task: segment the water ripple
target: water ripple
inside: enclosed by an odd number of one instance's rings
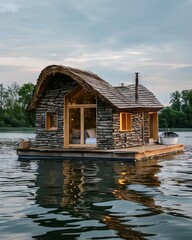
[[[2,141],[0,145],[0,231],[2,240],[19,239],[19,240],[34,239],[43,240],[72,239],[76,240],[95,239],[150,239],[154,240],[165,239],[173,240],[191,239],[192,212],[191,208],[192,196],[192,144],[187,145],[185,153],[161,159],[131,163],[123,161],[99,161],[95,160],[57,161],[44,160],[34,161],[18,161],[13,144]]]

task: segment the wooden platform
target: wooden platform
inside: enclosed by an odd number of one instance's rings
[[[39,149],[35,148],[25,149],[18,148],[17,151],[18,157],[20,160],[25,159],[33,160],[34,159],[38,160],[39,159],[69,159],[88,159],[103,160],[107,159],[114,160],[126,160],[130,161],[139,160],[143,160],[161,157],[164,156],[181,152],[184,150],[184,145],[180,144],[172,145],[165,145],[157,144],[155,145],[147,145],[138,147],[118,149],[107,150],[87,149],[80,148],[78,149]]]

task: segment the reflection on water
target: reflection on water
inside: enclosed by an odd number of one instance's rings
[[[4,142],[0,142],[0,230],[2,239],[36,239],[40,240],[81,239],[172,239],[191,239],[192,233],[191,227],[192,221],[192,212],[191,208],[192,198],[192,138],[188,143],[185,153],[172,157],[154,160],[131,163],[124,161],[69,160],[61,161],[57,160],[25,161],[18,162],[12,145],[8,145]]]

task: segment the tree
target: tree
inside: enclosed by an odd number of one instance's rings
[[[187,105],[189,100],[189,90],[183,90],[181,93],[181,104],[183,105]]]
[[[180,111],[181,109],[181,93],[178,91],[174,91],[176,92],[171,93],[171,97],[170,101],[171,107],[173,110]]]
[[[26,83],[28,84],[25,84],[20,88],[18,92],[19,98],[19,103],[20,103],[22,108],[25,109],[26,109],[31,98],[33,93],[34,87],[35,87],[34,84],[30,83]]]
[[[35,118],[35,114],[33,113],[26,112],[26,108],[29,102],[32,95],[34,89],[34,85],[31,83],[25,84],[21,87],[16,83],[12,84],[6,88],[5,89],[1,83],[1,98],[0,119],[0,127],[32,127],[34,126]]]
[[[6,88],[3,88],[2,97],[2,108],[7,109],[13,109],[19,104],[18,101],[18,97],[19,85],[15,82],[10,85],[12,86],[8,86],[6,90]]]
[[[160,112],[159,117],[159,127],[164,128],[191,128],[192,126],[192,89],[188,90],[183,90],[181,93],[177,91],[172,93],[171,96],[171,101],[170,99],[171,106],[165,108]]]
[[[22,118],[23,124],[24,122],[29,126],[34,126],[35,120],[35,115],[34,113],[26,112],[26,109],[32,96],[34,89],[35,85],[31,83],[26,83],[28,84],[25,84],[20,88],[18,92],[19,98],[19,102],[24,113],[25,118]]]

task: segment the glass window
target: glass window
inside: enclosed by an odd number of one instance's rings
[[[74,94],[70,97],[68,98],[69,104],[96,104],[96,99],[94,95],[88,92],[83,89],[79,90],[76,94]]]
[[[57,112],[46,112],[46,129],[49,130],[57,130],[58,124],[58,116]]]
[[[84,108],[84,144],[96,144],[96,108]]]
[[[122,112],[120,114],[120,130],[123,131],[130,131],[131,129],[131,115],[130,113]]]
[[[70,136],[69,140],[69,144],[80,144],[81,142],[81,120],[80,115],[81,113],[80,108],[70,108],[69,111],[69,136]]]
[[[87,144],[91,145],[92,144],[96,144],[96,108],[86,108],[82,107],[80,108],[69,108],[69,144],[80,144],[82,145]]]

